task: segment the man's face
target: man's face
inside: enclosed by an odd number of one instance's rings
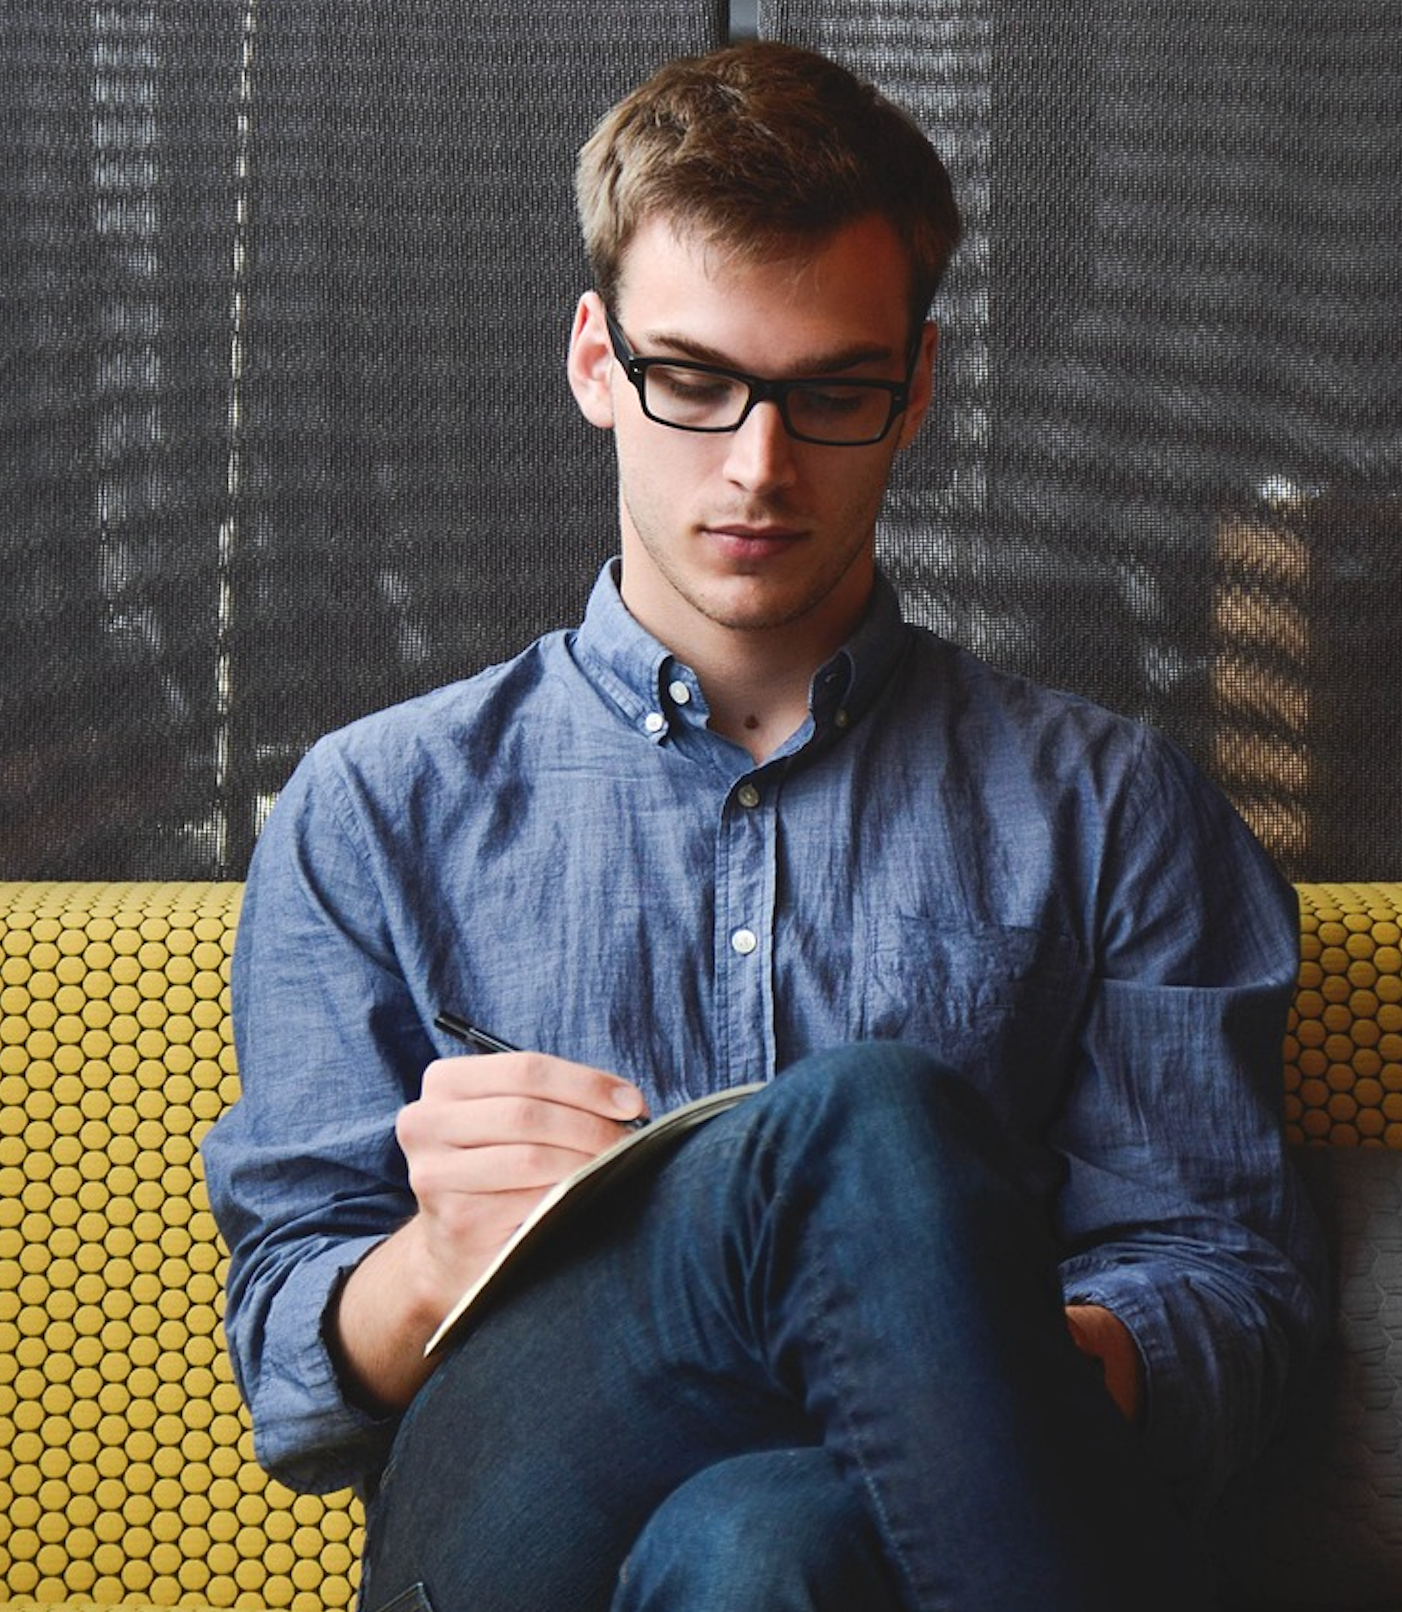
[[[624,602],[646,628],[683,657],[726,643],[733,635],[782,634],[787,652],[810,654],[815,665],[843,642],[863,609],[872,583],[875,523],[894,455],[914,435],[929,399],[934,328],[925,331],[908,407],[881,442],[861,447],[817,445],[789,438],[774,402],[759,403],[735,433],[712,435],[683,432],[650,420],[612,351],[601,302],[592,292],[579,303],[571,351],[570,381],[588,419],[615,432],[620,478]],[[652,219],[629,244],[614,315],[636,356],[699,360],[771,379],[829,376],[900,381],[905,376],[909,339],[906,259],[889,225],[875,217],[854,223],[803,255],[759,263],[738,263]]]

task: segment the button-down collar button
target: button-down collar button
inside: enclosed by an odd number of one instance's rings
[[[751,783],[746,783],[741,785],[737,793],[737,797],[741,805],[749,810],[759,805],[761,797],[758,789]]]
[[[672,700],[679,706],[685,706],[690,702],[691,692],[687,684],[679,678],[669,683],[668,692]]]
[[[733,932],[731,939],[731,944],[734,951],[741,956],[748,956],[756,950],[759,944],[757,936],[749,928],[740,928]]]
[[[643,725],[647,733],[654,735],[659,733],[666,727],[666,719],[661,713],[653,711],[648,713],[644,719]]]

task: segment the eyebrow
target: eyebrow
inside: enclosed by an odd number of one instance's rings
[[[794,378],[834,376],[867,364],[890,362],[900,356],[892,347],[879,344],[869,344],[845,349],[801,362],[787,373]],[[732,356],[688,336],[660,331],[648,331],[645,338],[650,348],[657,347],[671,349],[678,357],[708,364],[740,374],[752,373],[737,365]]]

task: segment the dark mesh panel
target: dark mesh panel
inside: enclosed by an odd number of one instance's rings
[[[215,688],[210,672],[217,625],[216,538],[224,506],[232,172],[227,149],[238,9],[200,4],[200,27],[187,26],[180,4],[59,5],[9,0],[0,13],[0,522],[5,560],[0,611],[0,874],[166,872],[208,865]]]
[[[664,58],[712,46],[722,35],[719,0],[590,5],[565,0],[518,9],[445,0],[309,0],[270,6],[250,0],[8,0],[0,15],[0,276],[3,292],[0,505],[8,584],[0,595],[0,877],[196,877],[242,873],[261,812],[316,734],[368,710],[471,671],[579,614],[593,573],[616,539],[607,442],[577,416],[561,367],[574,299],[586,284],[569,191],[574,154],[597,115]]]
[[[888,509],[882,547],[914,614],[998,662],[1089,695],[1168,730],[1225,785],[1287,871],[1299,878],[1402,876],[1402,744],[1395,732],[1402,677],[1402,144],[1402,4],[1397,0],[1233,0],[1048,5],[1039,0],[877,0],[865,5],[759,0],[759,32],[828,50],[911,107],[948,157],[970,231],[938,310],[945,327],[937,430],[908,456]]]
[[[250,0],[10,0],[0,11],[0,523],[8,565],[0,602],[0,877],[240,874],[262,809],[314,735],[362,711],[472,670],[579,612],[590,575],[615,540],[608,445],[577,418],[560,369],[570,310],[583,278],[569,201],[571,156],[596,114],[658,61],[719,37],[719,3],[479,8],[460,0],[315,0],[269,7]],[[883,554],[914,615],[990,657],[1162,725],[1220,777],[1295,877],[1400,876],[1402,747],[1397,741],[1402,200],[1402,0],[1047,5],[1034,0],[872,0],[825,21],[818,6],[777,0],[759,7],[760,30],[828,48],[911,104],[948,155],[971,229],[938,310],[946,326],[938,419],[901,468],[882,533]]]

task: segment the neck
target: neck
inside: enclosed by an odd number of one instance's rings
[[[694,671],[705,693],[712,729],[746,749],[758,761],[773,753],[805,721],[813,675],[851,636],[870,601],[875,575],[873,540],[847,545],[825,561],[825,549],[815,542],[815,556],[801,545],[750,572],[707,563],[704,546],[699,562],[684,551],[678,559],[655,553],[634,528],[624,505],[620,586],[623,604],[645,629]]]
[[[810,615],[793,622],[742,629],[693,614],[684,624],[675,620],[655,624],[626,597],[625,602],[644,626],[697,674],[710,711],[709,728],[745,749],[759,763],[773,753],[800,727],[808,715],[811,684],[816,671],[852,636],[867,599],[819,624]]]
[[[703,665],[689,659],[705,691],[712,730],[744,748],[757,763],[767,758],[801,726],[807,715],[811,682],[819,664],[810,655],[779,662],[769,653],[746,655],[743,646],[731,646],[730,655],[711,658]]]

